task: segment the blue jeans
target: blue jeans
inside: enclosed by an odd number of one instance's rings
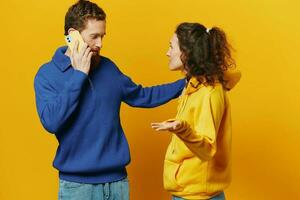
[[[127,178],[124,179],[116,182],[99,184],[91,184],[79,183],[71,182],[59,179],[59,200],[129,200],[129,183]]]
[[[210,199],[211,200],[225,200],[225,195],[223,191],[222,193],[221,193],[218,195]],[[178,197],[174,196],[173,195],[172,200],[185,200],[185,199]]]

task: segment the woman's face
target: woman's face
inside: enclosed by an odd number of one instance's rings
[[[174,34],[170,41],[170,46],[166,55],[169,57],[169,67],[171,71],[182,70],[183,70],[183,64],[181,60],[182,51],[181,53],[179,46],[179,42],[176,34]]]

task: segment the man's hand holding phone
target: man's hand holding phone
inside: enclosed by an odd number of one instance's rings
[[[90,48],[88,46],[84,41],[79,31],[75,30],[71,32],[70,31],[69,35],[65,36],[65,39],[68,46],[71,52],[70,59],[71,59],[71,63],[74,69],[79,70],[87,74],[89,73],[91,62],[92,53]]]
[[[71,63],[74,68],[75,69],[81,71],[86,74],[88,74],[90,70],[91,60],[91,58],[93,54],[90,47],[88,47],[87,43],[85,43],[83,44],[81,49],[79,51],[78,49],[79,41],[76,40],[74,44],[73,49],[71,49],[71,54],[70,59],[71,57]]]

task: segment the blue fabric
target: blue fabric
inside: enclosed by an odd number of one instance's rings
[[[41,66],[35,77],[34,84],[37,110],[42,124],[47,131],[55,134],[59,144],[53,164],[59,171],[60,179],[71,181],[85,183],[105,183],[119,180],[127,176],[125,167],[130,161],[130,155],[128,143],[120,123],[120,110],[121,102],[124,102],[132,106],[148,108],[161,105],[180,95],[185,84],[185,79],[179,80],[173,83],[150,87],[143,87],[134,83],[130,78],[123,74],[113,62],[109,58],[101,57],[100,65],[96,67],[87,75],[80,71],[74,69],[71,65],[69,57],[64,54],[68,47],[60,47],[56,52],[51,61]]]
[[[92,184],[78,183],[61,180],[59,182],[59,200],[129,200],[129,185],[128,180],[126,177],[125,179],[118,181],[110,183],[96,184]]]

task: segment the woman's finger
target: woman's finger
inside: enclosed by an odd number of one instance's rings
[[[157,127],[162,127],[162,125],[153,125],[152,123],[151,127],[154,127],[152,128]]]
[[[163,127],[160,128],[155,129],[158,131],[164,131],[169,130]]]
[[[156,123],[151,123],[151,125],[158,126],[162,125],[162,123],[160,123],[154,122]]]

